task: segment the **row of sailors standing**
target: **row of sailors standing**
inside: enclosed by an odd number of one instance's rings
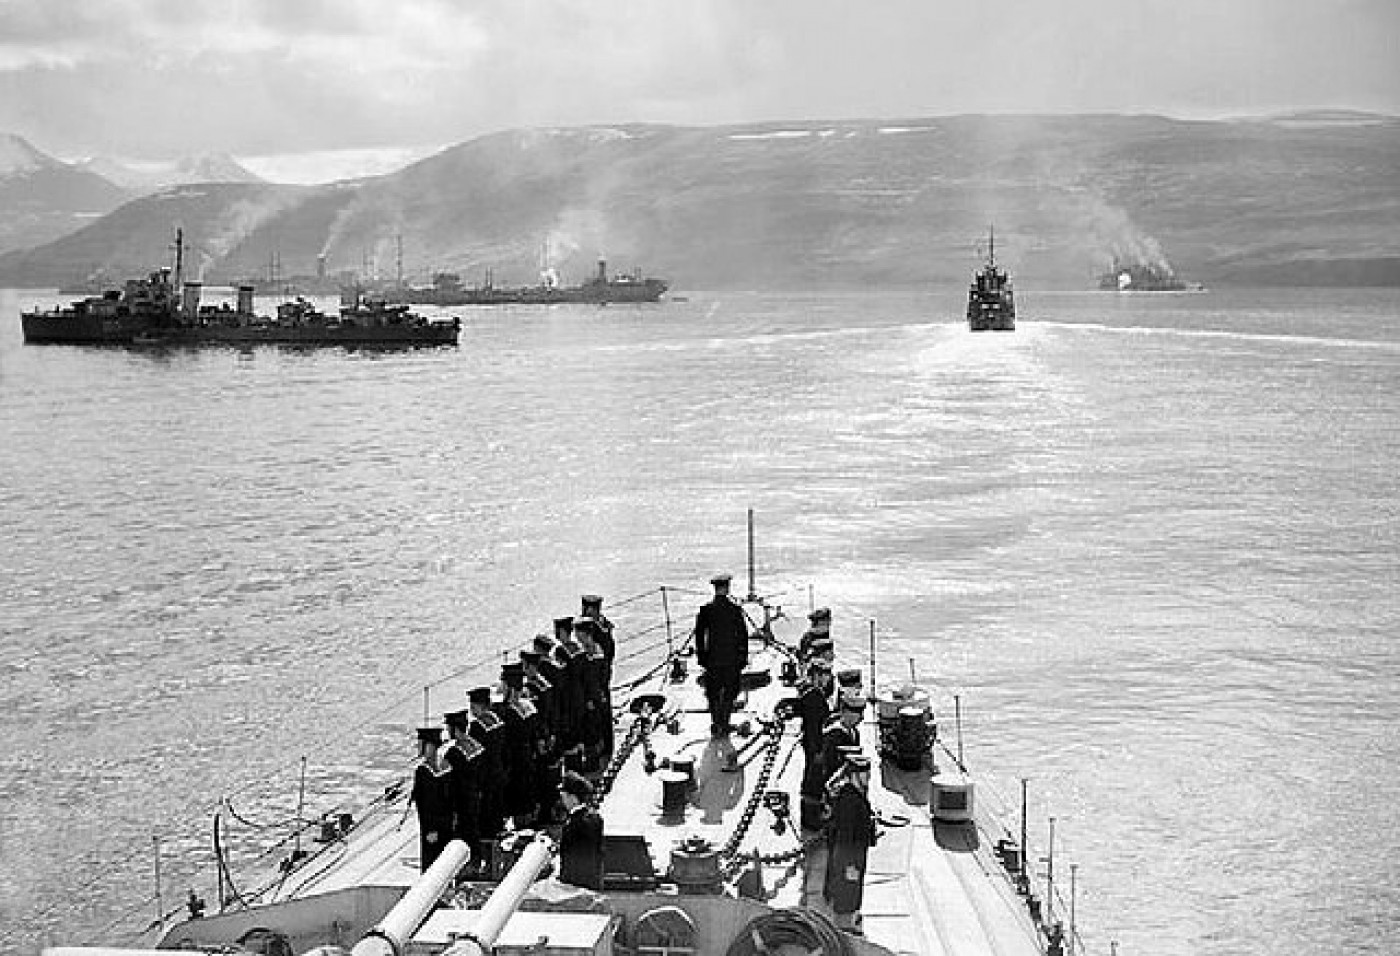
[[[805,760],[800,786],[800,823],[805,830],[825,830],[828,853],[823,892],[840,928],[859,933],[864,876],[869,849],[877,839],[874,813],[868,798],[870,760],[862,751],[859,730],[866,709],[859,669],[834,670],[834,643],[830,634],[831,612],[821,607],[809,615],[810,626],[799,641],[798,654],[807,671],[798,696],[798,714],[801,724],[801,743]]]
[[[446,743],[439,726],[418,729],[419,753],[410,800],[419,820],[421,867],[426,870],[453,837],[466,841],[478,869],[488,862],[497,838],[507,831],[550,826],[557,822],[561,801],[576,808],[587,803],[578,786],[610,760],[614,747],[611,681],[616,648],[612,623],[603,615],[600,595],[583,595],[579,616],[555,618],[553,636],[538,634],[518,658],[501,666],[499,687],[479,686],[468,691],[468,708],[445,713]]]

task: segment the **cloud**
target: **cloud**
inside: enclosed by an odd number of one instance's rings
[[[978,111],[1153,111],[1192,115],[1255,112],[1282,107],[1331,105],[1400,110],[1400,61],[1386,47],[1400,31],[1400,5],[1390,0],[1068,0],[889,0],[865,9],[840,0],[400,0],[0,0],[0,130],[19,132],[50,151],[162,156],[218,150],[244,155],[445,144],[503,128],[647,122],[698,124],[791,119],[896,118]]]

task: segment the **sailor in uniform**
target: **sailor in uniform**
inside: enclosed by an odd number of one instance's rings
[[[611,673],[616,654],[616,644],[614,632],[614,625],[602,612],[603,597],[596,594],[586,594],[581,597],[581,611],[580,618],[593,621],[596,627],[595,639],[607,662],[609,682],[611,679]]]
[[[556,636],[549,656],[560,671],[561,708],[560,723],[556,730],[561,754],[565,767],[577,771],[586,770],[587,741],[585,737],[588,681],[584,647],[573,637],[573,617],[557,618],[554,623]]]
[[[808,614],[809,626],[799,639],[798,656],[804,662],[810,661],[815,653],[813,643],[821,643],[825,649],[832,650],[833,644],[830,637],[831,615],[830,608],[822,607],[814,610]]]
[[[504,765],[503,812],[512,819],[517,829],[527,827],[533,818],[536,798],[534,783],[535,763],[536,712],[533,703],[524,695],[525,673],[523,663],[509,662],[501,667],[503,699],[493,705],[493,710],[502,721],[503,761]]]
[[[580,618],[574,622],[574,636],[583,649],[583,655],[578,663],[583,677],[585,693],[581,738],[585,751],[585,769],[592,773],[610,756],[612,740],[610,730],[612,723],[612,710],[606,658],[596,641],[596,627],[590,619]]]
[[[504,746],[503,723],[493,710],[491,687],[479,685],[468,692],[470,718],[469,733],[482,747],[477,770],[482,784],[478,818],[478,828],[480,848],[478,859],[486,861],[495,839],[504,827]]]
[[[447,767],[447,792],[453,815],[453,836],[466,842],[476,861],[480,826],[479,820],[482,784],[479,760],[483,748],[469,733],[470,713],[466,709],[447,713],[444,718],[450,740],[440,753],[443,764]]]
[[[865,702],[860,697],[841,696],[834,716],[829,719],[823,731],[821,765],[828,778],[840,772],[843,767],[842,748],[860,748],[859,725],[864,714]]]
[[[420,840],[420,861],[422,870],[427,870],[436,859],[452,835],[453,815],[447,787],[447,779],[437,755],[442,741],[442,728],[435,726],[418,728],[419,762],[415,768],[409,802],[416,810]]]
[[[826,830],[828,852],[823,895],[834,911],[838,928],[860,934],[860,916],[868,852],[877,839],[875,817],[867,795],[870,772],[869,757],[856,753],[846,756],[843,771],[834,776],[830,817]]]
[[[604,822],[602,816],[589,805],[593,792],[591,784],[584,778],[576,774],[565,772],[558,789],[567,815],[559,838],[560,881],[596,891],[602,891],[604,865],[603,855],[604,839]]]
[[[796,709],[801,723],[801,743],[805,760],[800,792],[800,824],[807,829],[819,829],[822,823],[826,779],[829,775],[823,768],[823,734],[831,715],[833,678],[829,663],[817,657],[808,666],[808,676],[801,686]]]
[[[729,597],[732,575],[720,573],[710,580],[716,594],[712,601],[702,606],[697,615],[694,631],[697,662],[705,669],[704,679],[711,720],[712,737],[727,737],[731,730],[730,719],[740,689],[742,672],[748,661],[748,627],[742,608]]]
[[[535,732],[531,742],[533,795],[536,808],[536,825],[545,826],[552,822],[558,782],[558,758],[553,731],[555,689],[551,681],[544,675],[545,665],[542,654],[535,650],[520,651],[520,658],[526,674],[525,683],[537,711],[533,727]]]

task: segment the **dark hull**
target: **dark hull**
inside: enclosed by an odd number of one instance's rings
[[[443,306],[577,303],[586,304],[641,303],[657,302],[669,287],[667,282],[659,280],[646,280],[638,283],[613,283],[564,288],[531,287],[513,288],[464,289],[460,291],[412,290],[394,296],[395,300],[406,304]]]
[[[23,313],[22,324],[24,338],[27,343],[80,344],[129,344],[136,336],[150,331],[149,322],[118,318],[104,318],[94,315],[70,315],[55,313]]]
[[[985,296],[974,294],[970,296],[967,315],[970,331],[1015,331],[1015,311],[1014,302],[1009,293],[1003,296],[994,294]]]
[[[340,345],[375,346],[456,345],[459,333],[458,328],[449,324],[431,324],[422,326],[264,326],[224,327],[212,326],[183,331],[169,339],[170,344],[227,344],[231,345],[276,344],[306,346],[336,346]]]
[[[23,318],[25,342],[37,344],[127,344],[189,346],[212,344],[236,345],[276,344],[302,346],[405,346],[457,344],[459,331],[456,325],[444,323],[421,325],[387,325],[295,326],[270,324],[264,325],[155,328],[147,324],[121,324],[113,321],[105,322],[93,318],[26,314]]]

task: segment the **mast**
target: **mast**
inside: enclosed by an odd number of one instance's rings
[[[995,265],[994,252],[995,248],[994,233],[994,226],[989,223],[989,248],[988,265],[994,267]]]
[[[182,287],[183,275],[183,231],[182,227],[177,227],[174,246],[175,250],[174,288],[178,290]]]
[[[401,289],[404,285],[403,278],[403,246],[401,233],[396,235],[396,281],[397,287]]]

